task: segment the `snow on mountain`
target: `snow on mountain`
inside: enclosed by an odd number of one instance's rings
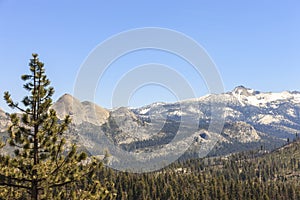
[[[253,148],[259,148],[263,142],[268,148],[274,148],[275,144],[280,144],[288,138],[292,139],[296,133],[300,130],[300,93],[296,92],[266,93],[260,92],[241,86],[239,86],[230,92],[219,94],[211,94],[198,98],[185,100],[173,103],[164,103],[160,102],[151,104],[140,108],[127,108],[123,107],[114,109],[109,111],[98,106],[90,102],[81,102],[70,95],[63,95],[53,106],[60,118],[68,114],[72,117],[74,125],[78,135],[84,135],[85,141],[89,141],[94,146],[103,146],[97,143],[99,134],[106,135],[114,144],[127,151],[132,152],[151,152],[156,149],[159,149],[171,142],[177,134],[184,118],[185,120],[185,127],[181,127],[187,137],[172,144],[173,146],[169,149],[176,149],[176,146],[185,144],[189,141],[193,141],[189,151],[192,155],[199,154],[203,155],[208,152],[214,140],[219,140],[215,148],[215,155],[235,152],[241,149],[246,150]],[[214,132],[214,128],[208,130],[211,119],[211,115],[213,111],[218,113],[225,118],[225,122],[224,127],[221,133]],[[195,130],[192,126],[194,121],[199,122]],[[172,152],[166,151],[167,154]]]
[[[242,86],[240,86],[235,88],[232,92],[232,94],[243,106],[248,105],[252,105],[258,107],[268,107],[270,106],[277,109],[276,104],[279,102],[289,101],[293,103],[298,104],[300,103],[300,93],[294,93],[286,91],[279,93],[270,93],[272,92],[264,93],[259,92],[252,90],[254,89],[249,89]]]
[[[225,128],[221,134],[222,140],[229,143],[236,142],[242,143],[265,142],[273,141],[274,137],[279,142],[284,140],[288,137],[293,138],[300,129],[300,92],[291,92],[285,91],[280,93],[260,92],[242,86],[238,86],[233,91],[221,94],[210,94],[203,97],[181,101],[176,103],[166,104],[155,104],[132,110],[141,121],[151,122],[151,119],[159,115],[171,120],[171,121],[180,123],[181,117],[198,116],[201,125],[207,127],[210,120],[212,108],[222,111],[225,118]],[[214,133],[208,133],[208,135]]]
[[[192,138],[193,143],[191,149],[200,153],[199,148],[208,148],[216,138],[219,141],[216,147],[218,154],[227,153],[231,153],[240,149],[247,150],[260,147],[262,143],[271,148],[284,141],[288,138],[293,139],[300,129],[300,93],[284,91],[280,93],[260,92],[241,86],[239,86],[230,92],[219,94],[209,94],[200,98],[190,99],[173,103],[155,103],[139,108],[127,108],[123,107],[114,109],[109,111],[90,102],[81,102],[70,95],[65,94],[52,106],[57,112],[59,118],[63,118],[66,115],[70,115],[72,119],[75,135],[84,135],[85,141],[88,141],[95,146],[102,146],[96,144],[99,134],[105,135],[116,145],[128,151],[141,152],[151,152],[155,149],[158,149],[172,141],[180,128],[184,131],[188,138]],[[213,126],[209,131],[212,112],[217,112],[219,117],[224,117],[225,121],[224,128],[221,133],[214,132]],[[0,127],[7,127],[8,116],[0,109]],[[179,145],[188,142],[183,139],[182,141],[172,144]],[[181,127],[183,118],[185,120],[184,127]],[[194,122],[196,122],[196,128],[192,127]]]
[[[282,119],[283,121],[283,116],[279,116],[265,115],[261,115],[260,113],[258,122],[262,124],[267,124],[265,125],[273,123],[279,123]]]

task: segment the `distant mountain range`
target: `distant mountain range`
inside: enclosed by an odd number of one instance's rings
[[[290,141],[294,139],[300,130],[300,92],[265,93],[239,86],[232,91],[221,94],[210,94],[199,98],[186,100],[174,103],[155,103],[139,108],[129,108],[123,107],[111,110],[105,109],[90,102],[81,102],[70,95],[66,94],[61,97],[53,106],[60,118],[67,114],[71,115],[72,121],[69,134],[70,140],[78,142],[86,149],[93,154],[101,155],[105,151],[101,148],[108,142],[126,151],[138,153],[152,152],[163,147],[173,141],[179,131],[184,132],[184,137],[171,144],[175,147],[163,152],[166,154],[172,153],[177,146],[187,145],[190,146],[182,158],[202,156],[207,153],[211,155],[224,155],[240,151],[260,148],[271,150],[287,142],[288,137]],[[209,129],[213,110],[217,110],[220,117],[225,120],[224,127],[221,132],[215,132],[213,128]],[[0,132],[4,132],[9,122],[8,114],[4,112],[0,109]],[[186,122],[197,120],[196,128],[194,124],[184,123],[183,127],[181,126],[184,118]],[[205,146],[213,143],[213,150]],[[105,136],[105,140],[100,140],[101,136]],[[206,147],[208,151],[203,151]]]

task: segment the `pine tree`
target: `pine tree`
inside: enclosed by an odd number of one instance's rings
[[[18,110],[22,114],[11,114],[11,125],[8,130],[9,134],[8,144],[13,147],[15,155],[1,157],[0,167],[0,199],[30,199],[34,200],[45,199],[100,199],[114,197],[104,184],[94,179],[95,170],[99,170],[101,164],[92,158],[87,160],[86,154],[77,152],[75,144],[67,144],[66,140],[63,136],[71,121],[70,117],[66,116],[62,121],[58,119],[55,111],[51,109],[52,101],[51,97],[54,93],[54,89],[50,86],[50,82],[45,73],[44,64],[38,60],[38,54],[33,54],[29,64],[31,74],[20,77],[25,81],[24,88],[29,94],[22,101],[23,107],[13,101],[9,93],[5,91],[4,98],[10,108]]]

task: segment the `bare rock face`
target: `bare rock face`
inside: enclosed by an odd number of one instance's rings
[[[65,94],[54,104],[52,108],[56,111],[59,118],[63,120],[64,116],[69,115],[72,119],[72,123],[79,125],[80,124],[84,122],[87,122],[95,125],[99,125],[99,126],[106,122],[109,116],[109,111],[93,103],[85,101],[86,102],[80,102],[79,100],[68,94]]]
[[[168,144],[174,139],[177,134],[180,127],[194,143],[192,148],[191,156],[201,148],[201,152],[206,152],[213,141],[218,140],[218,143],[212,155],[223,155],[239,151],[260,148],[262,143],[271,149],[278,145],[282,144],[288,138],[292,140],[299,134],[300,126],[300,93],[284,91],[280,93],[260,92],[240,86],[230,92],[219,94],[210,94],[200,98],[184,100],[184,101],[172,103],[155,103],[139,108],[129,108],[121,107],[110,111],[100,107],[93,103],[86,101],[82,102],[68,94],[63,95],[52,107],[56,111],[59,118],[63,119],[65,115],[70,115],[72,119],[72,131],[68,132],[73,136],[68,136],[68,140],[84,138],[84,147],[95,146],[101,147],[106,142],[96,139],[104,135],[115,145],[129,152],[151,152]],[[212,116],[212,109],[225,119],[223,131],[219,132],[209,128]],[[0,132],[5,132],[10,122],[8,114],[0,109]],[[171,147],[175,149],[186,141],[182,140],[179,142],[173,143]],[[195,118],[198,126],[194,128],[191,122],[195,122]],[[184,118],[186,123],[181,123]]]
[[[7,113],[5,113],[0,107],[0,132],[5,132],[7,129],[9,125],[9,117]]]
[[[5,117],[5,115],[6,115],[4,111],[0,108],[0,117]]]
[[[230,123],[226,124],[223,131],[223,135],[224,135],[232,139],[242,143],[253,142],[260,140],[261,138],[258,134],[254,127],[247,123],[240,121],[232,123]]]
[[[252,96],[259,93],[260,92],[255,91],[252,89],[247,88],[243,86],[239,86],[235,88],[232,92],[232,94],[236,96],[236,95],[240,95],[247,96],[247,97]]]

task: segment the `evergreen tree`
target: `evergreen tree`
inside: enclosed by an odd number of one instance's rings
[[[11,125],[8,130],[9,134],[8,144],[14,148],[15,156],[2,156],[0,164],[0,199],[30,199],[34,200],[43,199],[95,199],[112,198],[113,196],[109,190],[107,184],[94,179],[95,170],[99,170],[101,164],[92,158],[87,160],[86,154],[77,152],[75,144],[68,144],[63,136],[71,121],[69,115],[60,121],[57,117],[56,112],[51,108],[52,102],[51,98],[54,93],[53,87],[50,87],[50,82],[45,73],[44,64],[38,60],[38,54],[33,54],[29,64],[31,74],[20,77],[25,81],[24,88],[29,94],[22,100],[23,106],[13,101],[9,93],[5,91],[4,98],[10,108],[18,110],[22,114],[11,114]]]

